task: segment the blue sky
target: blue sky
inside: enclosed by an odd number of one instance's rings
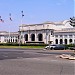
[[[21,15],[21,11],[23,10],[24,15],[23,19],[23,23],[26,24],[42,23],[46,21],[60,21],[64,20],[69,19],[69,18],[74,16],[74,0],[0,0],[0,15],[1,17],[4,21],[4,23],[1,23],[0,21],[0,31],[10,31],[8,30],[13,31],[17,31],[19,30],[19,26],[21,23],[22,16]],[[9,13],[11,13],[11,16],[13,21],[11,22],[10,23],[9,17]]]

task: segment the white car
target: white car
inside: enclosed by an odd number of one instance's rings
[[[56,50],[62,50],[67,49],[67,47],[63,45],[62,45],[52,44],[54,45],[46,46],[45,49],[50,49],[53,50],[51,49]]]
[[[55,44],[51,44],[53,45],[47,46],[46,45],[45,49],[51,49],[51,50],[55,48],[57,45]]]

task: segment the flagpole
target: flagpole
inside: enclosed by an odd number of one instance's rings
[[[11,13],[9,13],[9,21],[10,19],[9,26],[9,44],[10,42],[10,27],[12,19],[11,18]]]
[[[22,41],[22,32],[20,30],[19,42],[19,48]],[[23,11],[21,11],[21,26],[22,28],[23,19],[23,15],[24,17]]]

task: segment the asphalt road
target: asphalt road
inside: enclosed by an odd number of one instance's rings
[[[0,75],[75,75],[75,61],[73,60],[71,60],[59,58],[59,55],[63,53],[68,54],[73,54],[73,52],[71,51],[49,51],[39,50],[35,49],[37,50],[29,49],[31,50],[27,49],[23,50],[25,49],[0,49]]]

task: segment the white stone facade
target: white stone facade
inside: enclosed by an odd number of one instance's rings
[[[38,44],[42,43],[49,44],[49,43],[56,44],[68,44],[75,43],[75,27],[71,26],[69,20],[64,20],[66,21],[56,22],[49,22],[49,21],[39,24],[31,24],[27,25],[23,24],[20,26],[19,27],[19,32],[9,32],[11,33],[4,31],[0,31],[0,43],[9,43],[7,42],[16,43],[24,43],[22,44],[27,43],[32,43],[30,44],[34,43],[35,44],[40,43]]]
[[[38,24],[39,25],[34,24],[36,25],[28,25],[20,26],[20,31],[19,29],[20,34],[20,38],[22,43],[26,43],[29,42],[34,43],[32,42],[37,43],[49,43],[47,42],[52,41],[52,38],[51,39],[49,38],[54,36],[53,35],[52,32],[53,34],[53,29],[48,29],[48,25]]]
[[[4,31],[0,31],[0,43],[10,43],[8,42],[13,43],[17,43],[18,41],[18,32],[9,32],[11,33]]]
[[[24,24],[20,26],[19,25],[19,30],[20,38],[19,38],[22,43],[29,43],[27,42],[32,43],[39,43],[44,42],[46,44],[52,43],[55,44],[66,44],[75,43],[75,28],[68,23],[70,23],[69,20],[64,20],[66,21],[56,22],[49,22],[49,21],[44,23],[38,24],[34,24],[24,25]]]
[[[55,37],[54,42],[56,44],[75,44],[75,28],[68,28],[66,29],[67,28],[60,30],[54,32],[54,39]]]

